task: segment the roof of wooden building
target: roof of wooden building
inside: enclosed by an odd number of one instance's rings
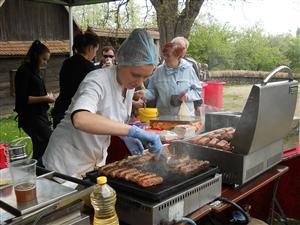
[[[29,48],[33,41],[0,41],[0,56],[25,56]],[[100,37],[120,38],[124,39],[127,38],[132,31],[134,29],[118,29],[98,28],[89,28],[94,32]],[[69,53],[69,41],[67,40],[49,40],[45,41],[42,41],[49,49],[52,55],[64,55]],[[159,39],[159,32],[153,29],[147,29],[147,30],[151,35],[154,39]]]
[[[100,37],[104,37],[121,38],[127,38],[129,35],[133,30],[134,29],[126,29],[118,28],[120,29],[106,28],[97,28],[91,27],[88,29],[90,29],[94,32]],[[158,30],[156,29],[147,28],[146,30],[149,32],[153,39],[159,40],[160,37],[159,34]]]
[[[26,55],[27,52],[32,43],[32,41],[9,41],[5,42],[0,42],[0,56],[22,56]],[[69,41],[67,40],[62,40],[64,41],[58,40],[52,40],[50,41],[42,41],[49,49],[51,53],[51,54],[58,55],[64,55],[69,53]]]

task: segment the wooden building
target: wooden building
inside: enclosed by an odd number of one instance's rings
[[[37,39],[41,40],[50,49],[51,57],[46,69],[42,72],[45,80],[47,91],[55,93],[59,92],[59,71],[63,62],[69,55],[69,49],[68,12],[64,6],[52,4],[48,4],[22,0],[0,0],[0,116],[11,114],[14,108],[14,76],[16,70],[20,65],[32,42]],[[109,29],[89,28],[99,36],[100,42],[99,52],[96,59],[101,60],[101,50],[104,45],[112,45],[116,50],[120,45],[128,36],[132,30],[130,29]],[[159,39],[159,33],[154,30],[148,30],[157,43]],[[73,27],[75,36],[80,30],[75,22]]]
[[[57,89],[58,85],[58,73],[63,61],[67,58],[69,54],[68,12],[64,6],[40,3],[21,0],[1,0],[0,11],[0,115],[4,115],[12,113],[14,108],[13,83],[14,71],[19,67],[31,44],[34,40],[39,39],[48,46],[51,52],[51,58],[47,67],[43,74],[45,78],[48,91]],[[74,30],[78,30],[75,23]]]

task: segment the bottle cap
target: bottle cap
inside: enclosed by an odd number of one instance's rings
[[[103,184],[107,183],[107,177],[105,176],[101,176],[97,178],[97,184]]]

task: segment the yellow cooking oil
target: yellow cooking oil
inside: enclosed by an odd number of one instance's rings
[[[96,225],[119,225],[119,222],[117,214],[115,209],[116,199],[116,193],[114,189],[107,184],[107,179],[105,176],[101,176],[97,178],[97,183],[95,186],[93,191],[90,196],[91,202],[93,206],[94,210],[94,220],[93,224]]]

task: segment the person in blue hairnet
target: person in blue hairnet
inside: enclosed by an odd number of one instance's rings
[[[111,135],[121,136],[129,149],[135,154],[143,154],[144,149],[142,143],[154,154],[160,154],[162,150],[162,145],[159,136],[155,134],[147,132],[137,127],[126,124],[130,116],[132,107],[132,100],[135,88],[141,85],[154,72],[157,61],[157,55],[153,40],[149,34],[144,29],[135,29],[126,40],[122,43],[116,56],[118,64],[102,69],[95,70],[89,73],[82,82],[73,98],[64,118],[54,131],[50,138],[47,148],[43,157],[43,164],[48,169],[79,178],[86,173],[94,169],[96,165],[100,166],[105,164],[106,157]]]

